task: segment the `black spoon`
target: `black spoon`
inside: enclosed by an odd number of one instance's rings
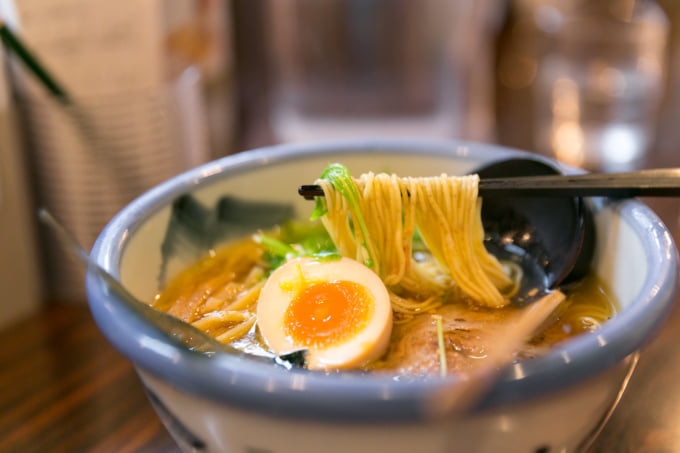
[[[501,191],[496,191],[497,196],[484,196],[482,207],[482,220],[484,227],[486,248],[501,260],[515,261],[522,269],[524,274],[519,291],[513,301],[522,306],[546,292],[579,280],[588,272],[594,249],[595,231],[591,212],[582,197],[568,196],[555,197],[543,195],[542,191],[529,197],[527,191],[520,194],[511,191],[500,197]],[[512,181],[516,179],[527,180],[533,178],[547,180],[561,174],[560,169],[550,161],[537,158],[514,158],[485,165],[475,171],[480,177],[480,181]]]

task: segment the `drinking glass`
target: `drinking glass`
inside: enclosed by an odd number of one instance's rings
[[[551,28],[546,34],[549,40],[546,52],[541,56],[534,85],[534,145],[538,150],[571,164],[591,170],[606,171],[626,171],[642,167],[653,144],[658,117],[664,93],[669,22],[660,6],[651,1],[616,0],[585,2],[573,1],[561,3],[559,12],[553,4]]]
[[[494,1],[424,0],[417,2],[406,0],[286,0],[269,2],[272,59],[274,72],[274,97],[271,108],[271,123],[278,141],[289,141],[375,135],[449,137],[488,133],[491,115],[489,85],[491,81],[491,38],[496,16],[501,10]],[[468,73],[479,68],[474,78]]]

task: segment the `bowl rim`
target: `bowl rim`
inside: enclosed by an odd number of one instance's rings
[[[151,328],[105,290],[97,274],[91,271],[86,274],[86,291],[93,318],[108,341],[137,367],[172,385],[201,397],[246,409],[280,416],[350,422],[416,421],[429,416],[431,400],[443,386],[448,385],[457,378],[403,380],[353,373],[325,374],[303,370],[289,371],[236,356],[208,357],[168,342],[166,336]],[[678,255],[672,236],[654,212],[637,199],[613,201],[596,199],[616,209],[642,239],[650,275],[657,276],[646,280],[634,303],[596,333],[580,336],[545,356],[509,367],[475,408],[483,410],[515,403],[547,394],[603,372],[642,348],[658,330],[672,308],[678,281]],[[455,140],[401,139],[374,138],[273,145],[236,153],[196,167],[163,182],[138,197],[121,210],[102,230],[91,251],[93,259],[118,278],[120,261],[129,239],[142,224],[177,196],[226,176],[254,168],[337,152],[406,154],[426,152],[438,156],[454,155],[490,161],[511,155],[536,157],[536,154],[498,145]],[[635,329],[621,328],[635,323]]]

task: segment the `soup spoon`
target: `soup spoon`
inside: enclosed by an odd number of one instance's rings
[[[240,351],[218,341],[192,325],[166,313],[155,309],[137,298],[119,281],[99,264],[95,262],[77,240],[48,210],[41,208],[38,212],[39,219],[51,229],[60,241],[72,255],[79,259],[89,270],[94,272],[103,280],[106,290],[111,294],[116,296],[131,312],[134,317],[140,318],[152,326],[156,327],[159,332],[173,342],[194,351],[209,355],[225,352],[236,355],[243,355]]]
[[[526,196],[528,192],[516,193],[497,190],[492,193],[505,196],[484,196],[481,214],[485,235],[485,247],[499,259],[514,262],[522,268],[523,274],[519,290],[513,301],[518,305],[526,305],[539,296],[560,286],[580,280],[589,270],[595,243],[595,232],[591,212],[583,198],[576,196],[551,197],[536,193],[532,196]],[[538,157],[514,158],[495,162],[479,168],[475,171],[480,177],[480,181],[500,181],[499,185],[512,185],[511,181],[536,179],[551,180],[564,177],[554,163]]]

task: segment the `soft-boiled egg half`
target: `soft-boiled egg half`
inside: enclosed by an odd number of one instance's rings
[[[305,364],[309,369],[332,370],[361,367],[382,356],[387,348],[392,328],[392,311],[388,291],[379,277],[362,263],[346,257],[335,259],[317,259],[306,257],[291,260],[273,272],[260,293],[257,309],[258,326],[263,339],[276,355],[281,355],[303,349],[307,351]]]

